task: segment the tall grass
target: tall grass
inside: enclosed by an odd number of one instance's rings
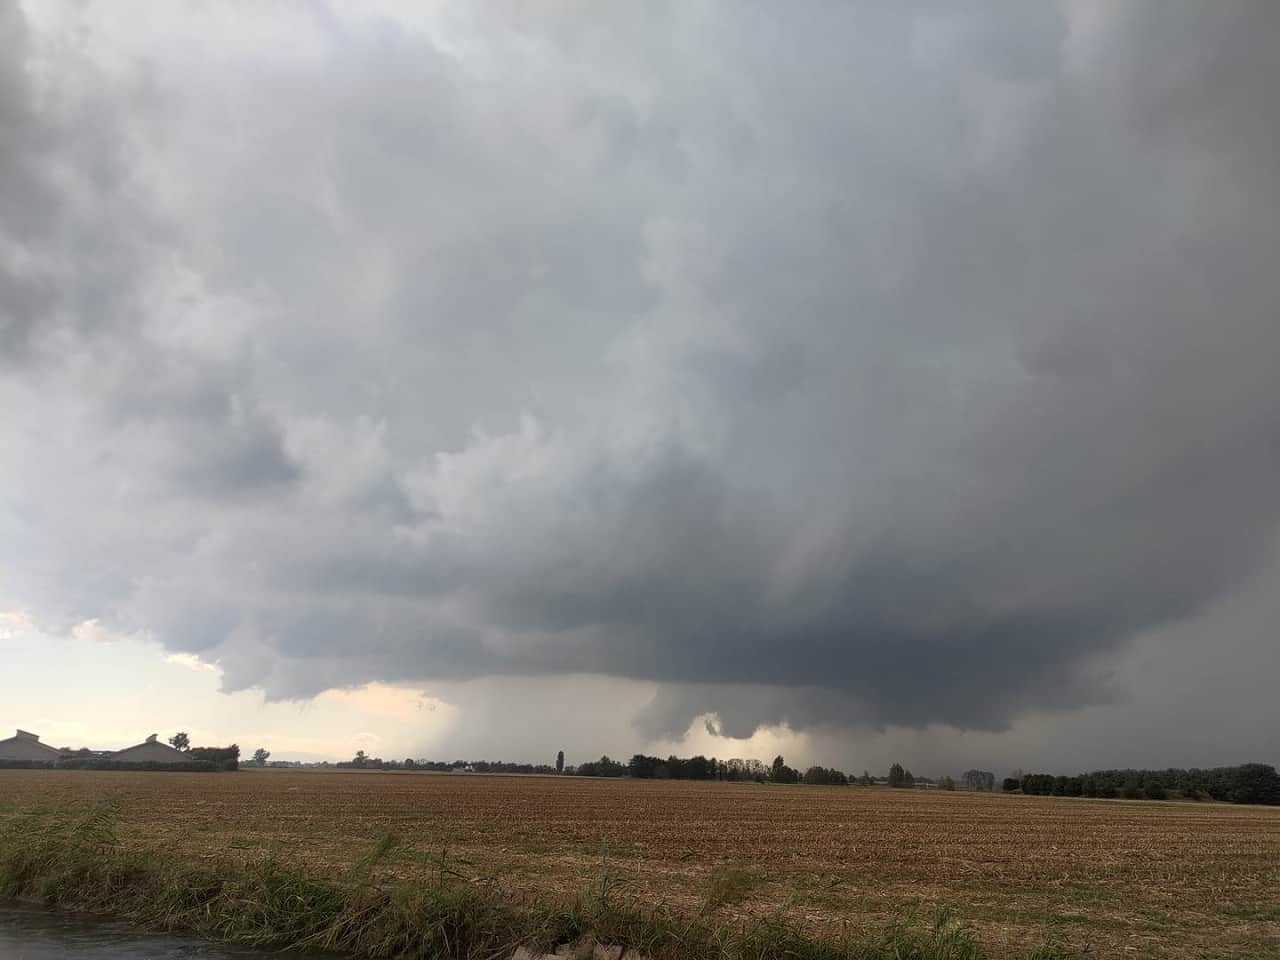
[[[943,912],[927,922],[903,922],[871,938],[812,938],[781,919],[715,924],[705,917],[690,919],[620,901],[607,871],[579,897],[564,904],[528,903],[505,898],[491,885],[477,885],[450,867],[444,852],[433,877],[413,882],[381,883],[375,869],[395,848],[395,838],[383,837],[344,877],[320,878],[272,858],[251,865],[226,861],[199,864],[125,847],[116,840],[117,809],[105,803],[77,815],[42,809],[11,817],[0,835],[0,897],[30,900],[107,915],[150,928],[187,931],[218,940],[275,947],[313,948],[364,958],[415,957],[437,960],[507,960],[522,946],[536,957],[566,944],[610,944],[655,960],[976,960],[983,955],[970,931]]]

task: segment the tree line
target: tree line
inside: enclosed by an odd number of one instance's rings
[[[352,760],[335,764],[336,768],[355,769],[527,774],[560,774],[586,777],[746,782],[840,786],[884,784],[897,789],[932,787],[945,791],[956,790],[957,784],[949,775],[936,780],[914,775],[900,763],[892,764],[886,777],[876,780],[867,770],[857,777],[833,767],[815,765],[801,771],[788,765],[780,754],[768,765],[754,759],[719,759],[702,755],[661,757],[637,753],[624,763],[606,756],[576,765],[566,765],[563,751],[558,752],[554,765],[482,760],[384,760],[358,751]],[[1137,799],[1204,798],[1235,803],[1280,804],[1280,776],[1273,767],[1259,763],[1209,769],[1103,770],[1071,777],[1016,772],[1001,783],[1003,791],[1039,795]],[[971,769],[964,772],[959,782],[969,791],[988,792],[996,790],[996,776],[990,771]]]
[[[235,771],[239,768],[240,747],[235,744],[225,747],[190,747],[186,734],[179,734],[184,745],[179,748],[183,755],[181,759],[157,761],[123,761],[115,759],[112,754],[85,748],[63,749],[57,759],[46,761],[18,761],[0,760],[0,769],[24,768],[110,771],[114,770],[135,771],[212,772]]]
[[[240,747],[234,743],[227,747],[191,747],[189,733],[180,730],[167,740],[174,749],[186,754],[192,763],[211,764],[218,770],[234,771],[238,769],[240,761]],[[265,766],[270,754],[265,748],[257,748],[250,762],[257,766]]]
[[[1250,804],[1280,805],[1280,775],[1273,766],[1257,763],[1229,767],[1152,770],[1129,769],[1103,770],[1072,776],[1058,776],[1046,774],[1028,774],[1019,778],[1006,778],[1003,784],[1004,791],[1036,795],[1163,800],[1173,795],[1194,800],[1206,798],[1223,802]]]
[[[834,767],[811,766],[802,772],[786,764],[784,757],[779,754],[769,766],[756,759],[738,759],[720,760],[699,755],[683,758],[672,755],[665,758],[636,753],[626,764],[603,755],[600,759],[565,768],[564,772],[587,777],[627,777],[638,779],[714,780],[732,782],[768,782],[790,784],[797,783],[844,786],[856,783],[869,785],[875,781],[865,770],[861,777],[852,776]]]
[[[753,759],[720,760],[699,755],[683,758],[672,755],[665,758],[636,753],[626,764],[603,755],[600,759],[565,768],[562,772],[579,776],[613,778],[699,780],[840,786],[857,785],[869,786],[883,781],[891,787],[909,789],[928,786],[953,791],[956,783],[948,776],[936,781],[926,777],[917,777],[897,763],[892,765],[886,777],[879,782],[865,769],[860,776],[846,773],[838,768],[813,765],[802,771],[788,765],[780,754],[768,765]],[[963,776],[968,789],[995,790],[995,776],[989,772],[970,770]]]
[[[720,760],[699,755],[683,758],[672,755],[665,758],[637,753],[626,764],[604,755],[599,759],[566,768],[564,772],[587,777],[627,777],[638,779],[704,780],[795,783],[801,781],[803,774],[786,765],[782,756],[776,757],[772,765],[767,766],[759,761],[738,759]],[[838,771],[830,771],[843,777]]]
[[[396,770],[439,772],[511,773],[520,774],[550,774],[558,772],[552,765],[499,761],[469,760],[438,761],[408,758],[401,760],[385,760],[379,757],[370,757],[361,749],[350,761],[339,761],[334,766],[340,769]]]

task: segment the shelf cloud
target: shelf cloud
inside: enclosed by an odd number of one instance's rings
[[[943,725],[998,732],[1031,711],[1087,709],[1125,696],[1112,665],[1144,631],[1194,620],[1267,566],[1280,513],[1280,122],[1274,109],[1280,5],[1268,3],[1074,3],[548,5],[523,8],[233,4],[204,9],[41,2],[0,13],[0,604],[58,630],[86,621],[156,637],[175,657],[219,665],[226,690],[260,687],[274,700],[367,683],[587,674],[656,682],[659,694],[636,721],[649,736],[675,736],[709,713],[734,737],[779,722],[796,729]]]

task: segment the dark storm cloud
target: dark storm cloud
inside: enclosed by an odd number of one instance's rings
[[[20,236],[36,230],[39,225],[39,196],[43,191],[36,171],[31,168],[35,153],[32,142],[38,134],[30,109],[30,90],[23,67],[27,40],[25,22],[18,8],[8,5],[0,13],[0,141],[6,145],[0,152],[0,222],[7,255],[0,263],[0,349],[5,357],[11,357],[24,347],[37,318],[48,309],[52,301],[52,293],[46,280],[24,269],[15,251]]]
[[[114,98],[83,98],[43,71],[48,65],[33,54],[31,32],[20,7],[9,2],[0,13],[0,251],[0,365],[66,360],[66,352],[80,348],[80,340],[110,333],[129,335],[140,308],[134,300],[136,277],[147,269],[148,247],[162,239],[162,232],[143,196],[134,190],[125,143],[130,134],[129,113],[147,103],[146,90],[135,82],[116,88]],[[100,79],[87,69],[76,81],[89,86]]]
[[[1269,103],[1278,72],[1266,40],[1280,19],[1273,3],[848,5],[820,11],[746,5],[678,5],[616,15],[574,8],[535,18],[460,8],[425,21],[246,6],[199,21],[157,19],[135,34],[102,11],[5,22],[1,107],[3,203],[39,195],[57,229],[7,229],[0,274],[7,324],[4,449],[26,468],[6,478],[6,601],[58,623],[94,616],[220,661],[226,684],[293,698],[344,683],[584,672],[660,682],[642,729],[669,736],[709,711],[734,735],[773,721],[804,727],[945,724],[998,731],[1026,712],[1114,701],[1111,662],[1140,631],[1186,620],[1226,595],[1263,563],[1280,519],[1280,274],[1280,129]],[[106,166],[65,121],[86,114],[118,135]],[[98,47],[58,43],[91,19]]]

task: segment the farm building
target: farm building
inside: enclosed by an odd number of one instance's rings
[[[61,751],[40,742],[38,735],[18,729],[13,737],[0,741],[0,760],[31,761],[54,761],[61,755]]]
[[[125,763],[144,763],[148,762],[177,763],[187,762],[189,758],[180,751],[166,744],[159,742],[156,734],[151,734],[144,742],[110,754],[109,758],[113,761]]]

